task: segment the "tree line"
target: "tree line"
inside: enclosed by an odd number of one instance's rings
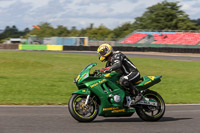
[[[113,29],[110,29],[103,25],[103,24],[98,27],[94,27],[94,24],[91,24],[87,27],[79,30],[74,26],[69,29],[65,26],[59,25],[55,28],[49,23],[48,22],[44,22],[39,24],[40,29],[36,29],[36,28],[30,30],[29,28],[25,28],[23,31],[19,31],[15,25],[11,27],[7,26],[4,30],[4,32],[0,34],[0,41],[4,40],[8,38],[17,38],[22,37],[26,38],[30,35],[36,35],[39,37],[50,37],[54,36],[65,37],[89,37],[90,40],[118,40],[126,36],[135,30],[141,29],[156,30],[200,30],[200,19],[190,19],[188,14],[186,14],[183,10],[179,9],[182,7],[181,6],[178,2],[169,2],[165,0],[163,1],[158,3],[152,6],[148,7],[146,11],[144,12],[142,16],[138,17],[136,17],[134,22],[126,22],[123,24]]]

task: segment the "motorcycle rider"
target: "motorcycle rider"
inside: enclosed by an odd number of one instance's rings
[[[106,68],[103,68],[99,71],[105,73],[113,71],[115,71],[121,74],[122,75],[119,80],[120,85],[124,87],[124,88],[128,88],[130,89],[130,93],[134,95],[136,100],[132,101],[133,106],[135,104],[142,99],[142,95],[141,94],[138,90],[133,84],[140,80],[140,74],[138,70],[134,64],[122,53],[119,51],[113,52],[112,46],[108,44],[104,43],[105,44],[102,44],[98,47],[97,52],[99,55],[99,60],[102,62],[107,61],[106,66]]]

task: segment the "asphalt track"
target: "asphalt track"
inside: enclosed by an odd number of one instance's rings
[[[131,117],[115,117],[111,118],[107,117],[102,117],[98,116],[93,122],[87,123],[80,123],[72,118],[68,111],[67,106],[0,106],[0,133],[200,133],[200,127],[199,125],[200,121],[200,105],[167,105],[165,114],[163,118],[159,121],[155,122],[147,122],[143,121],[135,114]]]
[[[189,54],[167,53],[150,52],[149,52],[123,52],[126,56],[131,57],[139,57],[148,58],[163,59],[173,60],[186,61],[200,61],[200,54]],[[87,54],[96,55],[98,54],[96,52],[86,51],[65,51],[65,53],[83,54]]]
[[[186,61],[200,61],[200,52],[199,54],[185,53],[169,53],[153,52],[123,52],[126,56],[131,57],[141,57],[146,58],[163,59],[171,60]],[[96,55],[97,55],[97,52],[95,51],[36,51],[28,50],[24,51],[20,50],[15,50],[7,49],[9,50],[0,49],[0,51],[12,51],[29,52],[40,52],[57,53],[64,53],[79,54]]]

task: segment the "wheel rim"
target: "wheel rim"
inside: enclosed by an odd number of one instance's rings
[[[96,106],[97,108],[96,103],[95,101],[90,99],[87,106],[85,106],[86,96],[82,96],[80,95],[76,97],[73,101],[73,109],[76,114],[80,117],[86,119],[92,118],[94,116],[97,111]]]
[[[164,109],[164,107],[162,101],[159,97],[154,94],[146,94],[145,97],[147,97],[156,101],[157,102],[157,106],[156,107],[154,106],[143,106],[143,107],[142,111],[147,115],[151,117],[157,117],[161,115]]]

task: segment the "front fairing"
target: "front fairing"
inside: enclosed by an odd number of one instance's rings
[[[74,82],[77,84],[80,84],[81,83],[86,79],[89,77],[90,71],[91,68],[97,65],[97,63],[92,63],[90,64],[83,69],[79,74],[75,80],[74,78]]]

